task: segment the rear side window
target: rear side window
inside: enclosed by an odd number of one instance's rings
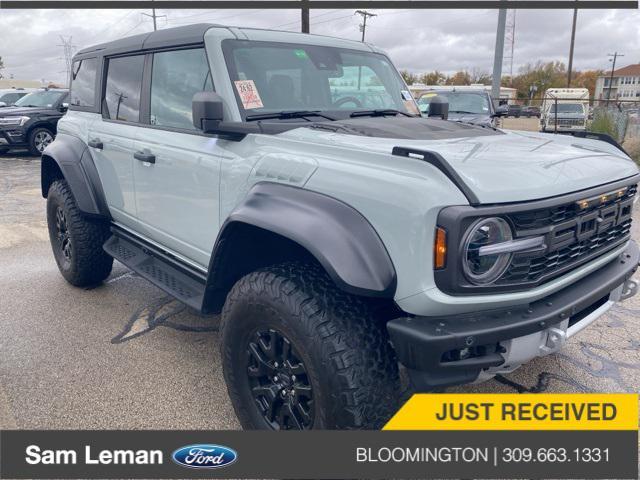
[[[154,54],[151,86],[150,123],[153,125],[185,129],[195,129],[192,120],[192,99],[195,93],[206,90],[213,90],[212,82],[208,64],[203,48],[162,52]]]
[[[127,122],[140,122],[140,106],[141,88],[144,63],[144,55],[113,58],[108,61],[103,113],[105,118]]]
[[[97,62],[96,58],[90,58],[77,61],[73,63],[71,86],[71,99],[70,104],[76,106],[91,107],[95,106],[95,90],[96,80]]]

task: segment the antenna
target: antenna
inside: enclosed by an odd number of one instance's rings
[[[513,79],[514,51],[516,27],[516,14],[517,10],[513,9],[507,11],[507,15],[505,35],[505,46],[504,61],[508,64],[509,68],[510,81],[512,85]]]

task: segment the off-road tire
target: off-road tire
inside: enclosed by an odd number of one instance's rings
[[[72,192],[65,180],[56,180],[50,186],[47,198],[47,220],[50,240],[55,259],[59,269],[64,278],[74,286],[83,287],[94,285],[99,283],[108,277],[112,269],[113,259],[101,248],[110,235],[109,228],[106,224],[84,218],[78,208]],[[62,234],[68,241],[69,250],[65,253],[58,223],[60,214],[64,218],[66,235]]]
[[[350,295],[338,289],[324,271],[316,264],[287,263],[252,272],[240,279],[228,295],[221,317],[221,351],[224,374],[229,394],[236,413],[244,429],[272,429],[257,407],[251,392],[249,384],[247,343],[256,330],[267,328],[279,331],[290,341],[307,370],[313,394],[313,415],[311,429],[380,429],[397,409],[401,390],[397,359],[389,341],[385,325],[367,299]]]
[[[38,156],[42,156],[42,151],[38,149],[37,144],[37,136],[40,134],[47,134],[51,137],[51,141],[55,138],[55,134],[49,129],[44,127],[37,127],[29,132],[28,141],[28,146],[29,152],[33,155]]]

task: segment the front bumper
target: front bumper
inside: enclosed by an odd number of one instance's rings
[[[0,146],[9,147],[18,147],[23,146],[27,144],[27,138],[26,131],[23,127],[17,126],[4,126],[0,128]]]
[[[387,327],[400,362],[408,369],[414,388],[419,391],[427,391],[436,387],[466,383],[489,378],[499,372],[510,371],[532,358],[554,352],[562,346],[567,338],[581,330],[600,316],[616,301],[628,298],[637,292],[637,283],[630,279],[640,263],[640,250],[635,242],[631,241],[617,258],[596,271],[571,285],[536,302],[497,310],[451,316],[427,317],[401,317],[388,322]]]

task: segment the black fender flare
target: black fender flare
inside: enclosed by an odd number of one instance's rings
[[[58,134],[55,140],[45,150],[42,155],[41,178],[42,197],[47,197],[49,187],[54,179],[53,171],[58,168],[69,185],[80,210],[84,215],[106,219],[111,219],[108,209],[102,184],[91,153],[84,141],[76,137],[65,134]]]
[[[218,235],[210,261],[206,290],[215,292],[220,286],[219,277],[225,274],[218,267],[224,263],[220,256],[225,254],[220,247],[224,242],[227,234],[237,223],[243,223],[271,232],[294,242],[309,252],[321,265],[339,288],[351,294],[384,298],[393,298],[397,284],[396,271],[384,244],[371,224],[357,210],[343,202],[327,195],[293,186],[269,182],[261,182],[254,185],[241,203],[233,210],[224,223]]]

